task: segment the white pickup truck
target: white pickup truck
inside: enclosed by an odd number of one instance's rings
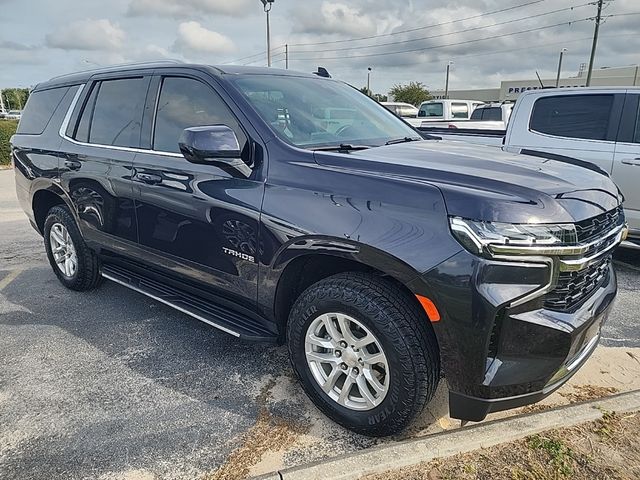
[[[531,154],[581,163],[609,174],[625,196],[624,208],[629,227],[630,246],[640,246],[640,87],[591,87],[533,90],[522,93],[515,104],[506,131],[493,131],[489,134],[480,130],[473,131],[452,129],[435,134],[446,140],[456,140],[500,146],[508,152]],[[434,132],[420,128],[425,134]]]
[[[492,130],[505,130],[507,126],[513,107],[513,103],[492,103],[477,106],[468,120],[441,122],[422,122],[421,127],[432,129],[440,129],[444,128],[455,129],[469,129]]]
[[[454,121],[459,120],[468,120],[475,109],[479,106],[484,104],[484,102],[472,100],[441,99],[439,100],[431,100],[424,102],[420,105],[417,118],[421,121],[421,125],[425,125],[425,123]]]

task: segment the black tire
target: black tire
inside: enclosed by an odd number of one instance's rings
[[[46,252],[51,266],[54,272],[62,284],[69,289],[79,291],[84,291],[91,290],[97,287],[101,279],[99,261],[97,255],[86,244],[78,228],[74,219],[69,210],[66,206],[54,206],[49,211],[46,218],[44,226],[44,240]],[[77,267],[75,272],[69,276],[62,272],[56,263],[52,249],[50,238],[52,227],[57,223],[62,224],[66,229],[73,243],[77,259]]]
[[[413,297],[395,282],[369,274],[352,272],[334,275],[311,286],[302,293],[295,303],[290,313],[287,332],[289,352],[292,365],[307,394],[320,410],[337,423],[353,431],[370,436],[387,436],[401,431],[419,414],[434,395],[440,378],[440,361],[438,345],[433,331],[426,316]],[[338,312],[358,319],[378,339],[387,358],[390,373],[388,391],[380,404],[369,410],[361,411],[348,408],[329,397],[314,378],[306,360],[305,341],[307,330],[314,320],[323,313]]]

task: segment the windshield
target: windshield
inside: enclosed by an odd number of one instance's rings
[[[304,148],[313,148],[336,145],[380,146],[389,141],[401,138],[420,139],[419,134],[379,104],[353,88],[341,82],[303,77],[249,75],[236,77],[232,81],[246,97],[262,118],[280,138],[293,145]]]

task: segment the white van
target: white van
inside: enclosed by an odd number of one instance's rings
[[[440,99],[442,100],[430,100],[422,103],[419,108],[418,117],[422,122],[460,120],[468,120],[475,109],[479,106],[484,104],[484,102],[472,100]]]

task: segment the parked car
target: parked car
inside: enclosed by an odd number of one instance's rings
[[[422,125],[425,131],[432,131],[436,133],[440,132],[442,128],[467,130],[471,129],[478,130],[498,130],[505,131],[513,108],[513,103],[492,103],[478,106],[472,113],[470,119],[466,120],[442,122],[429,122]]]
[[[443,138],[463,140],[475,143],[486,143],[503,146],[506,151],[539,155],[541,153],[550,158],[557,156],[568,157],[595,165],[611,176],[624,195],[625,214],[629,224],[629,246],[640,246],[640,146],[640,88],[610,88],[592,87],[588,88],[531,90],[521,94],[515,106],[506,131],[499,135],[484,136],[482,132],[460,132],[436,133]]]
[[[449,387],[450,416],[479,422],[492,412],[536,402],[558,389],[594,351],[617,291],[611,253],[626,232],[619,191],[607,175],[566,161],[518,155],[458,142],[422,141],[412,128],[369,97],[336,80],[284,70],[226,66],[216,67],[162,62],[84,72],[56,78],[35,87],[11,144],[18,198],[32,224],[42,236],[52,270],[65,287],[79,292],[97,288],[102,277],[126,286],[234,336],[250,340],[287,343],[293,368],[306,392],[321,410],[343,426],[367,435],[387,435],[403,429],[433,396],[443,371]],[[327,111],[340,111],[341,126],[326,126]]]
[[[380,102],[383,106],[400,117],[413,126],[417,127],[422,124],[422,120],[417,118],[418,116],[418,110],[415,106],[408,103],[398,102]]]
[[[21,110],[9,110],[4,117],[5,119],[16,120],[20,120],[22,112]]]
[[[422,120],[422,125],[431,122],[459,120],[464,120],[469,119],[472,112],[484,102],[465,100],[442,99],[440,100],[430,100],[422,103],[419,108],[418,118]]]

